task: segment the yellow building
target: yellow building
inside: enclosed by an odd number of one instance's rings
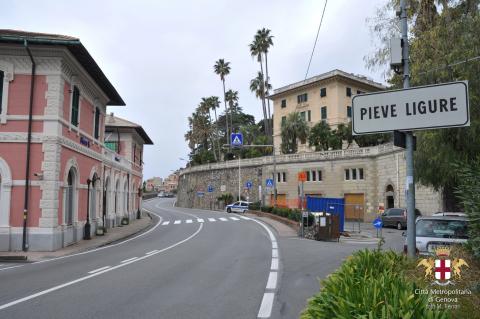
[[[349,123],[351,116],[352,97],[360,93],[384,90],[386,87],[364,76],[351,74],[340,70],[335,70],[315,76],[304,81],[297,82],[277,89],[269,97],[273,102],[273,124],[274,128],[273,133],[276,153],[280,153],[281,139],[281,122],[286,120],[288,114],[298,112],[308,123],[310,127],[323,120],[324,120],[334,129],[339,123]],[[304,144],[299,144],[298,152],[310,152],[315,150],[309,147],[308,142]]]

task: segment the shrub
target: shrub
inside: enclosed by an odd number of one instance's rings
[[[222,195],[218,197],[217,198],[218,201],[222,201],[227,205],[232,203],[233,201],[233,196],[231,193],[222,194]]]
[[[263,206],[259,209],[263,212],[266,212],[271,213],[273,208],[272,206]]]
[[[404,275],[404,270],[409,267],[407,258],[392,251],[387,252],[366,249],[357,252],[350,258],[334,273],[321,282],[323,287],[319,293],[309,300],[307,307],[301,315],[301,319],[334,318],[389,318],[393,319],[424,318],[430,319],[447,318],[447,314],[427,309],[429,295],[419,294],[414,294],[416,287],[415,283],[408,281]]]
[[[259,201],[249,204],[249,209],[252,210],[260,210],[261,203],[262,202]]]

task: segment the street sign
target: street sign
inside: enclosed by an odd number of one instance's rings
[[[298,174],[298,181],[303,182],[305,182],[307,178],[306,172],[304,171],[300,172]]]
[[[201,198],[202,197],[206,194],[202,191],[197,191],[197,196]]]
[[[220,188],[221,192],[225,192],[226,190],[226,185],[221,185]]]
[[[232,133],[231,136],[231,145],[234,146],[242,146],[243,144],[243,137],[242,133]]]
[[[248,189],[251,189],[253,185],[254,184],[250,181],[248,181],[245,183],[245,187]]]
[[[453,82],[448,83],[403,89],[363,94],[354,96],[352,100],[353,115],[352,120],[352,131],[353,135],[387,132],[398,130],[405,131],[468,126],[470,125],[470,121],[468,93],[468,82]]]
[[[383,224],[382,219],[380,218],[376,218],[372,223],[375,228],[378,229],[382,228]]]
[[[266,179],[266,187],[272,188],[274,186],[273,181],[273,179]]]
[[[207,190],[210,194],[211,193],[214,191],[214,187],[212,185],[208,185]]]

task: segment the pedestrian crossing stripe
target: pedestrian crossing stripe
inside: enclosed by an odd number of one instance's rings
[[[233,221],[240,221],[241,219],[246,220],[251,220],[251,218],[245,217],[244,216],[232,217],[228,216],[230,217],[217,217],[217,219],[213,218],[207,218],[208,222],[213,222],[220,221],[224,222]],[[195,218],[197,219],[177,220],[173,220],[173,225],[179,225],[184,223],[187,224],[191,224],[196,222],[199,223],[205,223],[205,219],[203,218]],[[172,224],[172,221],[168,220],[167,221],[163,221],[160,225],[165,226]]]

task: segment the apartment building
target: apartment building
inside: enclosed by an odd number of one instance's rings
[[[276,153],[280,153],[281,137],[281,129],[282,123],[290,113],[297,112],[306,120],[310,127],[321,121],[325,121],[334,129],[339,123],[348,123],[351,118],[352,111],[351,107],[352,103],[352,98],[354,95],[366,92],[373,92],[386,89],[386,87],[366,77],[352,74],[339,70],[334,70],[329,72],[315,76],[304,81],[297,82],[274,90],[273,94],[269,96],[273,103],[274,110],[273,123],[274,128],[273,133]],[[303,144],[299,143],[298,152],[311,152],[315,150],[309,147],[307,143]]]
[[[0,30],[0,126],[0,251],[18,250],[53,251],[94,235],[99,228],[115,227],[122,218],[134,218],[141,205],[142,163],[143,144],[152,144],[145,132],[137,126],[126,128],[115,123],[130,122],[116,118],[114,123],[106,123],[107,105],[124,106],[123,100],[79,39],[67,36],[10,30]],[[108,149],[109,144],[104,142],[112,130],[120,133],[119,148],[115,150]]]

